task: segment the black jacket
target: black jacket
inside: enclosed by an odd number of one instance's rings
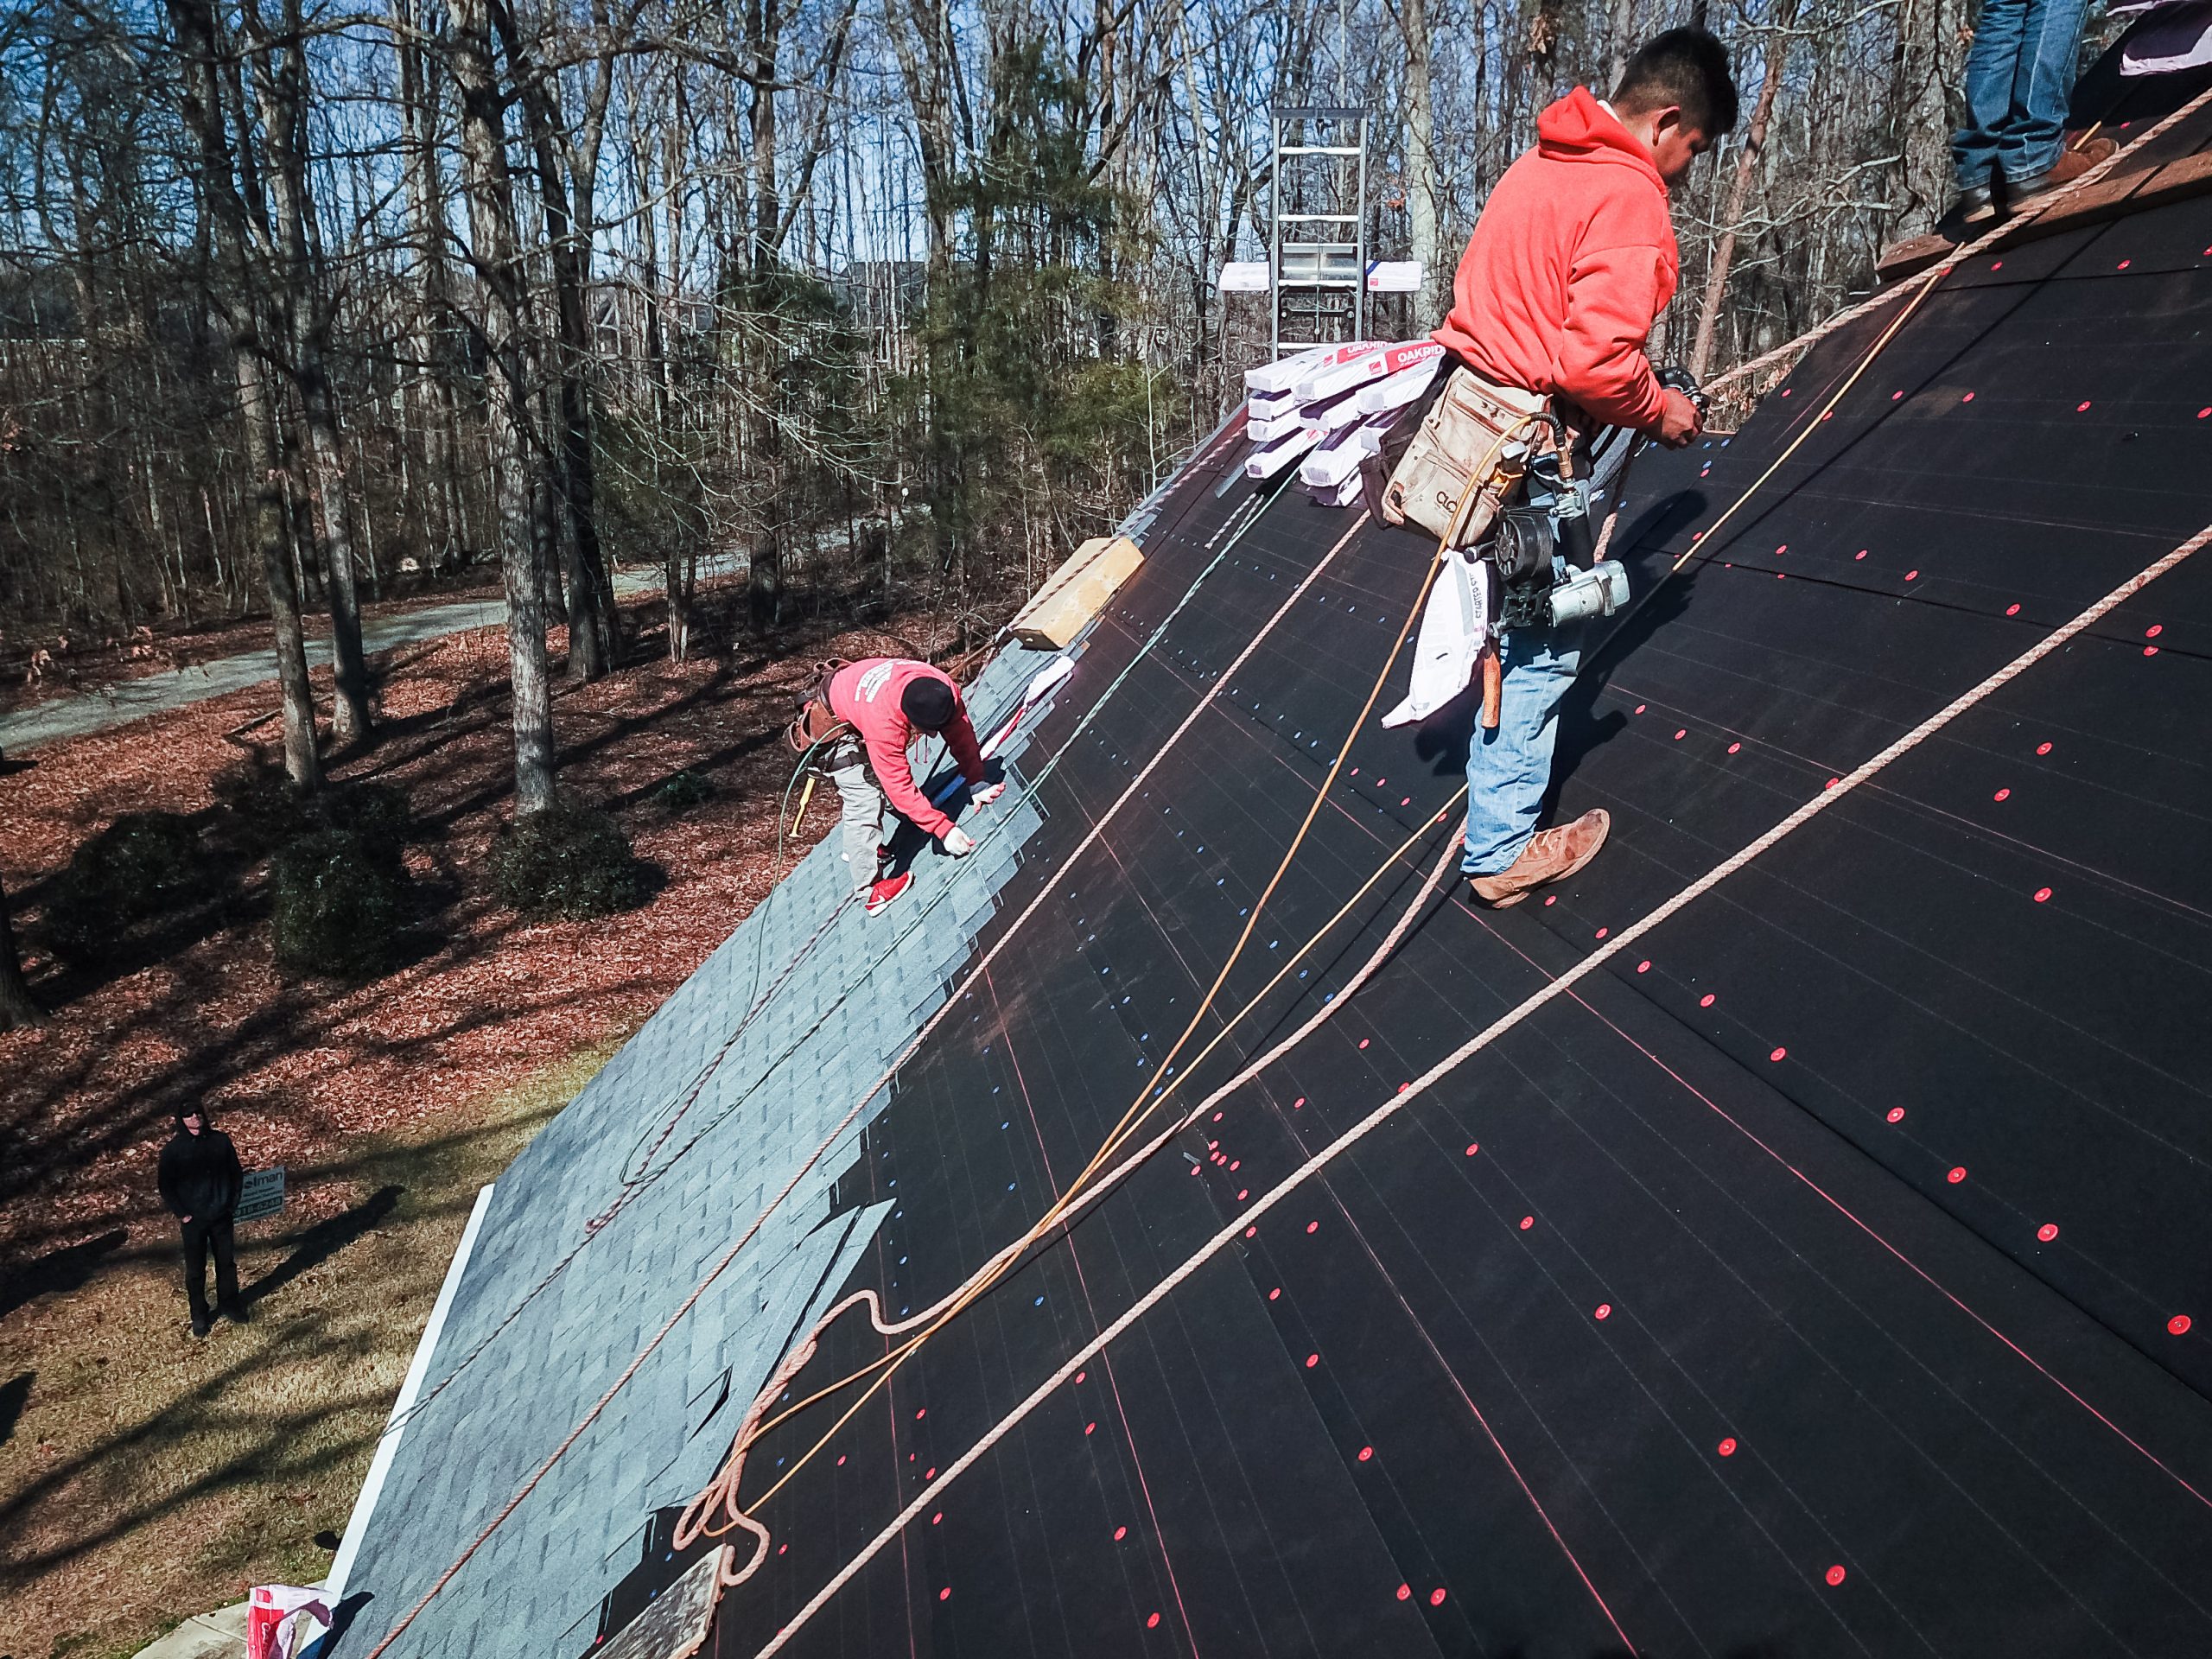
[[[204,1222],[229,1217],[239,1199],[243,1171],[230,1137],[213,1128],[202,1112],[203,1129],[196,1137],[183,1128],[181,1114],[174,1137],[162,1150],[157,1180],[162,1200],[175,1217]]]

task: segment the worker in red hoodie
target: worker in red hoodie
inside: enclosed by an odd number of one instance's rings
[[[1457,271],[1451,314],[1433,335],[1479,377],[1547,396],[1572,430],[1624,427],[1677,448],[1701,431],[1700,412],[1686,393],[1662,385],[1646,353],[1648,334],[1675,289],[1679,265],[1668,191],[1737,119],[1738,98],[1724,48],[1705,29],[1684,27],[1657,35],[1630,58],[1610,101],[1579,87],[1539,116],[1537,146],[1513,162],[1488,198]],[[1580,665],[1580,624],[1506,632],[1499,726],[1475,731],[1468,766],[1469,808],[1462,867],[1478,899],[1493,907],[1516,904],[1535,887],[1575,873],[1597,855],[1611,824],[1602,809],[1550,830],[1535,829],[1549,781],[1559,706]],[[1527,486],[1531,506],[1557,510],[1568,490],[1586,491],[1586,466],[1565,480],[1554,456],[1532,464]]]
[[[824,764],[841,796],[844,849],[856,893],[865,894],[868,914],[878,914],[912,884],[911,869],[878,880],[882,812],[887,799],[896,812],[938,841],[947,855],[960,858],[973,851],[976,842],[925,796],[913,779],[906,750],[918,734],[940,734],[969,785],[972,802],[983,806],[998,798],[1004,785],[988,783],[979,743],[958,688],[943,671],[918,660],[880,658],[847,664],[829,677],[825,699],[830,711],[850,732],[832,743]]]

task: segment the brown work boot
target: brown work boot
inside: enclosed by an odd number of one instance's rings
[[[1518,903],[1534,888],[1569,876],[1584,868],[1599,851],[1610,830],[1610,815],[1602,809],[1593,809],[1572,823],[1535,834],[1513,865],[1502,873],[1470,878],[1474,897],[1493,908],[1504,908]]]
[[[2088,140],[2078,147],[2063,150],[2052,166],[2043,173],[2026,180],[2005,181],[2005,193],[2007,207],[2014,213],[2033,207],[2055,192],[2075,181],[2116,153],[2117,144],[2108,137],[2099,137]]]

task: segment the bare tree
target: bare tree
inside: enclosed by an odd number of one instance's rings
[[[1109,524],[1230,406],[1265,343],[1265,300],[1217,293],[1220,265],[1264,246],[1270,105],[1356,102],[1375,111],[1369,238],[1376,257],[1418,259],[1424,291],[1381,311],[1380,328],[1424,333],[1443,311],[1452,255],[1544,105],[1580,81],[1605,90],[1639,38],[1697,15],[1697,0],[1192,0],[1165,9],[1128,0],[384,0],[374,17],[321,0],[163,0],[160,35],[124,0],[29,0],[0,23],[0,601],[10,667],[139,630],[267,610],[279,645],[288,766],[306,785],[317,766],[298,610],[327,601],[336,637],[332,734],[351,742],[369,714],[350,583],[379,595],[471,581],[491,550],[514,593],[523,799],[549,798],[552,746],[543,635],[565,610],[572,678],[603,673],[616,659],[612,564],[664,572],[666,651],[680,659],[706,642],[694,590],[749,557],[750,615],[766,642],[832,606],[914,607],[957,633],[985,631],[1077,540]],[[1757,83],[1745,144],[1675,193],[1683,276],[1666,326],[1709,372],[1787,339],[1866,285],[1879,248],[1942,207],[1945,134],[1970,0],[1894,0],[1841,9],[1738,0],[1709,13]]]
[[[324,339],[328,325],[312,242],[312,202],[307,127],[310,92],[301,0],[282,0],[279,29],[272,34],[256,0],[243,0],[242,17],[253,53],[252,71],[260,117],[265,184],[275,220],[268,233],[274,306],[283,318],[286,365],[303,416],[306,485],[332,622],[334,673],[333,739],[342,746],[365,739],[371,726],[368,680],[356,593],[353,544],[343,457],[345,447],[334,391],[324,361]]]
[[[495,512],[506,599],[518,814],[527,815],[550,808],[555,799],[552,711],[545,632],[547,616],[539,543],[533,527],[532,492],[543,466],[526,366],[531,315],[521,262],[504,121],[505,102],[494,57],[488,0],[454,0],[447,49],[461,106],[460,131],[474,270],[483,300],[475,320],[490,369],[486,420],[495,478]]]
[[[1702,380],[1711,363],[1715,330],[1726,292],[1738,234],[1750,200],[1788,57],[1796,0],[1779,0],[1774,15],[1769,21],[1761,81],[1745,134],[1739,146],[1717,238],[1710,257],[1689,366],[1692,376]]]
[[[321,773],[276,435],[276,416],[263,349],[258,302],[250,248],[250,216],[240,190],[226,124],[215,18],[207,0],[165,0],[180,58],[180,101],[187,128],[197,140],[200,180],[217,283],[213,298],[224,331],[237,389],[245,461],[276,645],[286,770],[294,786],[304,791],[320,787]]]

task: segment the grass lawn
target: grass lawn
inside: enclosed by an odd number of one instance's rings
[[[287,1213],[239,1229],[239,1274],[253,1317],[245,1327],[221,1321],[204,1344],[189,1338],[174,1252],[165,1247],[122,1248],[88,1264],[82,1284],[50,1289],[20,1306],[12,1285],[0,1307],[0,1659],[102,1659],[130,1654],[188,1615],[240,1600],[252,1582],[315,1582],[327,1570],[331,1552],[315,1536],[340,1532],[477,1192],[612,1055],[610,1042],[543,1068],[517,1087],[442,1111],[431,1123],[357,1141],[339,1161],[289,1170]]]

